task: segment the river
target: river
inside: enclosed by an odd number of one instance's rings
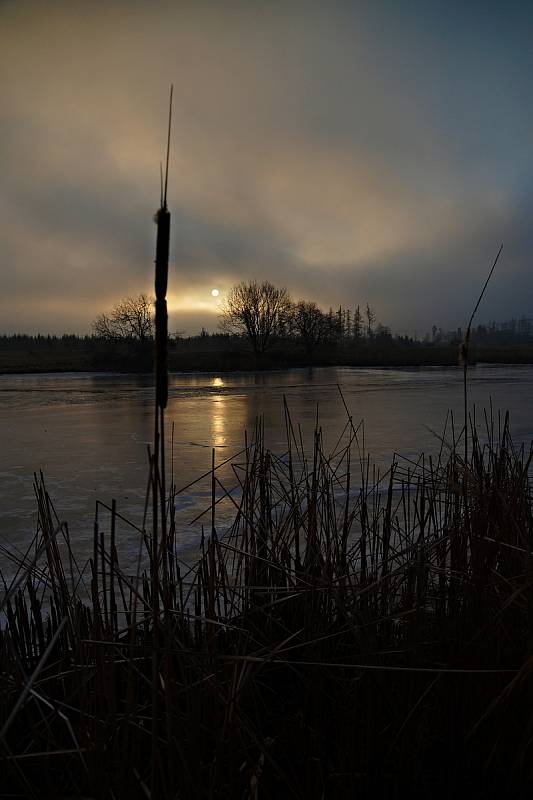
[[[333,445],[348,419],[339,388],[355,423],[364,420],[364,444],[373,461],[385,469],[395,452],[407,458],[437,451],[447,414],[452,411],[458,430],[462,424],[462,371],[457,368],[393,369],[318,368],[276,372],[216,374],[177,374],[171,375],[166,429],[168,452],[174,423],[173,474],[178,488],[210,469],[212,447],[218,463],[230,459],[219,472],[224,485],[235,484],[230,457],[243,447],[245,429],[250,432],[258,415],[263,415],[268,445],[277,452],[284,451],[285,427],[283,400],[285,396],[293,422],[301,424],[303,440],[311,445],[317,411],[327,447]],[[67,522],[82,561],[91,553],[94,509],[97,499],[108,504],[115,498],[119,512],[136,524],[141,522],[148,472],[147,449],[153,437],[153,389],[150,375],[72,374],[0,376],[0,544],[24,550],[36,529],[36,506],[33,489],[33,473],[42,469],[59,517]],[[510,410],[514,440],[529,443],[533,436],[532,408],[533,366],[499,366],[482,365],[469,370],[469,401],[481,430],[484,425],[482,410],[492,402],[493,412]],[[180,546],[184,554],[197,546],[201,522],[189,523],[209,504],[209,479],[203,480],[179,496]],[[133,529],[123,523],[120,533],[122,546],[133,551],[139,538]],[[220,506],[219,522],[226,525],[232,509]]]

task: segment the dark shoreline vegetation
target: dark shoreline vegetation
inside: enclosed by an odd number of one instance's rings
[[[374,367],[456,366],[459,358],[459,341],[446,344],[418,342],[411,340],[389,339],[321,345],[311,354],[294,342],[277,342],[264,354],[255,354],[241,337],[214,335],[169,340],[168,359],[169,370],[175,372],[207,372],[276,369],[307,366],[351,366]],[[153,366],[153,343],[149,341],[143,344],[131,341],[107,341],[92,337],[64,336],[60,337],[38,336],[17,336],[13,337],[0,337],[0,374],[12,374],[83,371],[107,371],[127,373],[151,371]],[[469,363],[533,364],[533,343],[529,342],[470,346]]]
[[[116,506],[99,505],[95,521],[93,558],[78,566],[71,532],[56,514],[41,477],[35,483],[39,520],[36,536],[26,554],[3,551],[17,572],[3,599],[0,639],[0,737],[3,795],[45,798],[348,798],[359,797],[529,797],[533,783],[531,723],[533,592],[532,588],[533,510],[530,479],[531,452],[514,446],[506,418],[486,418],[482,441],[472,424],[466,452],[463,434],[449,422],[439,456],[415,462],[397,459],[381,477],[372,468],[350,416],[333,452],[325,453],[319,427],[307,452],[287,411],[287,440],[283,454],[266,450],[260,423],[234,463],[235,487],[221,484],[213,454],[212,495],[197,563],[185,566],[175,554],[181,537],[173,522],[179,493],[169,478],[169,491],[152,456],[144,526],[136,530],[144,569],[131,574],[120,565],[118,538],[126,523]],[[235,518],[227,533],[216,529],[218,503],[233,503]]]

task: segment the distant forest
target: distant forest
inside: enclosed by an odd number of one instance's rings
[[[446,332],[436,326],[422,337],[395,334],[386,326],[375,322],[374,312],[370,310],[370,319],[359,319],[356,311],[340,308],[326,313],[327,326],[320,341],[311,349],[305,345],[302,335],[294,328],[279,333],[265,353],[255,354],[246,335],[223,332],[210,333],[204,329],[197,335],[188,336],[173,334],[169,340],[169,368],[173,371],[215,371],[282,368],[313,365],[396,366],[453,365],[458,363],[458,349],[463,337],[462,328]],[[152,343],[150,339],[143,342],[130,338],[112,340],[96,335],[35,335],[16,334],[0,336],[0,373],[75,371],[150,372],[152,367]],[[533,363],[533,319],[522,318],[479,325],[472,329],[472,358],[473,362]]]
[[[477,345],[513,345],[533,342],[533,320],[523,316],[519,318],[514,318],[501,322],[492,321],[485,324],[480,324],[472,328],[471,339]],[[463,338],[463,330],[459,328],[453,331],[444,331],[434,325],[431,334],[426,334],[425,339],[437,343],[443,342],[456,343],[461,342]]]
[[[358,307],[354,311],[341,307],[336,310],[331,309],[324,315],[327,321],[327,330],[324,337],[325,344],[334,346],[343,343],[395,343],[415,347],[447,344],[459,345],[463,339],[464,333],[462,328],[446,330],[434,325],[431,332],[425,332],[423,336],[393,333],[388,326],[375,322],[375,312],[369,308],[370,319],[365,316],[364,323]],[[107,338],[96,334],[85,335],[71,334],[53,335],[52,334],[8,334],[0,335],[0,350],[27,351],[33,349],[44,350],[48,348],[63,347],[99,349],[103,342],[109,343]],[[471,341],[479,346],[533,344],[533,319],[521,317],[499,322],[493,321],[472,327]],[[169,337],[170,346],[179,349],[222,349],[226,347],[246,346],[246,336],[219,331],[209,332],[203,327],[198,334],[186,335],[180,332],[172,333]],[[302,343],[302,337],[298,330],[285,330],[282,335],[277,337],[277,343],[288,342],[295,344]]]

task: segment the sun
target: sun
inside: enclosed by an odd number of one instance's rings
[[[214,297],[218,297],[220,293],[219,289],[215,288],[214,287],[211,291],[211,295]]]

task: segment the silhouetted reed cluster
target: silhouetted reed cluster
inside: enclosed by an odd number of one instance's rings
[[[155,459],[151,460],[150,496],[144,525],[138,528],[139,570],[123,568],[118,554],[116,505],[95,520],[93,556],[85,567],[78,565],[66,526],[57,518],[41,477],[35,482],[40,520],[36,538],[27,553],[2,553],[15,563],[16,576],[4,590],[0,639],[0,722],[1,796],[123,798],[326,798],[427,796],[518,797],[532,788],[533,612],[533,522],[529,472],[531,453],[515,447],[506,421],[486,419],[482,436],[473,425],[467,454],[448,425],[438,455],[412,462],[396,458],[385,475],[372,468],[351,417],[332,452],[326,453],[318,426],[307,450],[287,411],[287,443],[283,454],[267,449],[261,424],[233,462],[234,486],[223,484],[213,457],[210,507],[197,561],[187,566],[179,559],[181,535],[175,524],[176,486],[166,490]],[[226,531],[217,530],[218,504],[233,504],[233,522]],[[153,499],[159,506],[155,531],[151,513]]]

